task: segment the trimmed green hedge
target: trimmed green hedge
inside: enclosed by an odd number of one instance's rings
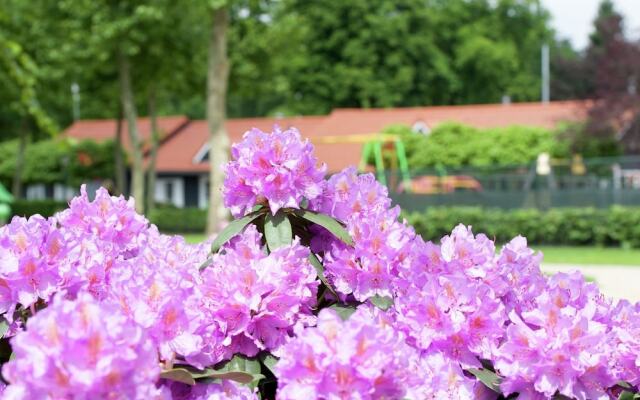
[[[438,241],[442,236],[450,233],[454,226],[460,223],[472,226],[475,233],[483,233],[501,243],[507,242],[519,234],[528,238],[529,243],[538,244],[567,245],[613,245],[640,248],[640,208],[614,206],[609,209],[581,208],[558,208],[547,211],[532,209],[507,210],[473,207],[432,207],[424,212],[407,214],[407,219],[426,240]]]
[[[159,207],[154,209],[149,213],[148,217],[151,222],[156,225],[161,232],[166,233],[203,233],[206,229],[207,213],[207,209],[191,208],[183,208]]]
[[[49,217],[61,210],[68,208],[68,204],[64,202],[52,200],[16,200],[10,205],[13,216],[18,216],[27,217],[38,214],[44,217]]]

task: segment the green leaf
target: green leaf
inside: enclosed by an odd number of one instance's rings
[[[335,311],[340,316],[342,320],[346,320],[356,311],[356,307],[354,306],[350,306],[339,304],[334,304],[329,307],[329,309],[331,309]]]
[[[348,245],[353,245],[353,240],[342,224],[335,219],[327,215],[314,212],[307,210],[293,210],[294,214],[306,220],[321,226],[326,229],[339,239]]]
[[[195,380],[191,374],[190,371],[185,368],[175,368],[168,370],[161,372],[160,377],[166,379],[183,383],[189,385],[195,385]]]
[[[9,324],[6,319],[2,318],[0,321],[0,338],[3,338],[6,333],[9,329]]]
[[[217,235],[212,244],[211,248],[211,252],[214,253],[218,252],[221,246],[223,245],[243,230],[248,224],[252,222],[263,213],[261,211],[257,211],[249,214],[239,219],[233,221],[228,225]]]
[[[264,353],[264,354],[260,356],[260,358],[263,364],[270,371],[275,375],[274,366],[278,363],[279,359],[272,355],[268,353]]]
[[[318,277],[320,280],[334,296],[339,297],[335,291],[329,283],[324,274],[324,267],[323,265],[314,253],[310,253],[309,257],[308,257],[311,264],[315,269]]]
[[[255,359],[250,359],[244,356],[235,355],[232,359],[225,363],[219,368],[215,370],[218,375],[211,375],[212,378],[232,379],[245,384],[249,384],[253,386],[257,385],[257,382],[265,377],[261,373],[261,366],[259,361]],[[226,378],[222,378],[222,373],[226,374]]]
[[[377,307],[383,310],[384,311],[388,310],[390,307],[394,305],[394,302],[392,298],[385,296],[379,296],[377,295],[370,298],[369,299],[370,302]]]
[[[279,247],[285,246],[291,244],[293,237],[291,224],[286,214],[282,211],[278,211],[274,216],[269,213],[268,212],[265,218],[265,222],[264,229],[265,237],[269,250],[273,251]]]
[[[640,399],[640,394],[635,394],[626,390],[622,392],[618,398],[618,400],[635,400]]]
[[[501,379],[496,373],[486,369],[470,369],[467,371],[472,374],[478,379],[486,386],[490,389],[497,393],[501,394],[500,387]]]

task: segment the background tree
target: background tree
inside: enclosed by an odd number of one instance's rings
[[[209,161],[210,165],[209,184],[209,204],[207,230],[210,234],[219,230],[221,226],[227,219],[227,212],[223,204],[222,191],[224,176],[222,165],[229,159],[229,139],[225,128],[226,110],[226,98],[229,70],[229,62],[227,54],[227,34],[229,22],[228,7],[226,1],[222,0],[213,3],[210,12],[212,25],[208,51],[207,99],[207,121],[210,134],[209,145]]]
[[[602,2],[599,12],[594,24],[595,28],[590,40],[590,45],[587,51],[585,62],[594,79],[594,104],[589,110],[589,122],[587,126],[587,132],[594,136],[601,137],[614,137],[621,142],[626,153],[637,153],[640,149],[640,95],[637,91],[640,77],[640,43],[631,40],[625,36],[623,17],[613,8],[613,4],[608,0]]]
[[[12,20],[0,10],[0,86],[4,88],[0,98],[4,97],[3,102],[8,106],[3,113],[3,117],[9,120],[8,126],[15,125],[15,120],[19,121],[18,134],[18,147],[12,185],[13,197],[20,198],[22,194],[22,179],[25,155],[29,132],[32,127],[32,122],[43,132],[50,134],[55,134],[57,128],[55,124],[41,107],[36,92],[36,87],[40,71],[31,57],[18,42],[7,36],[7,32],[11,32]]]

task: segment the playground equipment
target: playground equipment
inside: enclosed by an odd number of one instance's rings
[[[384,158],[385,153],[389,155],[391,159],[390,171],[395,171],[399,169],[404,188],[412,188],[405,148],[403,143],[399,135],[385,134],[378,133],[376,134],[364,134],[337,136],[327,136],[319,137],[312,139],[316,143],[336,144],[347,143],[361,143],[364,145],[359,166],[359,171],[363,172],[366,168],[370,156],[373,154],[377,178],[380,183],[387,185],[387,179],[385,171]],[[391,187],[396,186],[392,183]],[[395,173],[390,176],[394,177]]]
[[[13,201],[13,197],[0,182],[0,225],[6,223],[11,214],[11,210],[10,205]]]

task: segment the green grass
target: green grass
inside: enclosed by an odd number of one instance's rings
[[[188,233],[186,234],[181,234],[185,239],[188,243],[193,243],[191,244],[199,243],[205,240],[206,236],[205,234],[192,233]]]
[[[625,265],[640,266],[640,249],[627,249],[612,247],[598,247],[586,246],[582,247],[560,246],[539,246],[533,245],[532,247],[543,252],[544,256],[543,262],[548,263],[577,264],[576,265],[584,264]]]
[[[544,255],[543,261],[547,263],[569,264],[582,265],[580,264],[627,265],[640,266],[640,249],[627,249],[612,247],[600,247],[586,246],[582,247],[572,246],[540,246],[532,245],[535,250],[543,251]],[[183,234],[187,242],[192,243],[199,243],[205,239],[205,234]]]

